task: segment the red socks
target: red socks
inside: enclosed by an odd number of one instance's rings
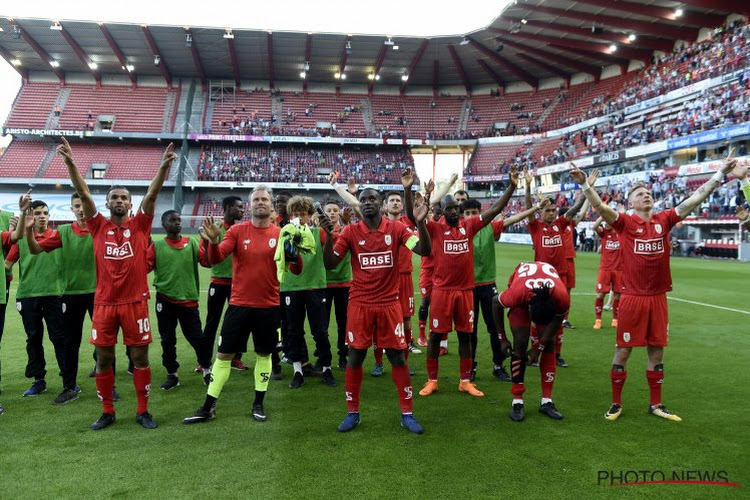
[[[427,366],[428,380],[437,380],[438,376],[438,368],[439,364],[438,359],[435,359],[428,357],[426,362]]]
[[[410,322],[411,318],[407,318],[410,320],[408,321],[404,321],[404,326],[405,340],[408,346],[409,345],[413,342],[413,337],[411,324]]]
[[[596,298],[595,303],[595,319],[601,320],[604,303],[604,299],[602,298]]]
[[[358,368],[352,368],[347,366],[345,374],[345,394],[347,405],[347,411],[350,413],[355,413],[359,411],[360,397],[361,388],[363,376],[363,370],[361,366]]]
[[[408,366],[404,365],[405,366],[392,366],[392,378],[397,388],[398,392],[399,401],[402,413],[412,413],[413,407],[413,389],[411,383]]]
[[[613,404],[622,405],[622,392],[627,376],[627,372],[625,371],[611,370],[610,374],[611,378],[612,394],[612,400]]]
[[[511,387],[511,392],[514,397],[514,399],[523,399],[523,395],[526,389],[525,390],[525,385],[522,383],[513,383]]]
[[[115,413],[112,397],[114,385],[114,373],[113,368],[111,368],[105,372],[96,374],[96,381],[97,395],[102,403],[103,413],[111,414],[114,415]]]
[[[651,406],[656,406],[661,404],[661,392],[663,381],[664,372],[660,371],[647,370],[646,373],[649,388],[650,392],[650,402]]]
[[[544,398],[552,398],[552,393],[556,372],[556,354],[549,352],[542,352],[540,360],[540,371],[541,375],[542,397]]]
[[[459,363],[460,371],[460,381],[470,381],[471,372],[473,367],[473,361],[470,357],[465,359],[461,358]]]
[[[374,351],[374,355],[375,363],[381,365],[382,365],[383,361],[383,359],[384,349],[375,346]]]
[[[426,321],[421,321],[421,319],[418,323],[418,326],[419,338],[424,339],[425,339],[426,335]]]
[[[133,379],[137,397],[137,409],[136,414],[139,415],[148,411],[148,400],[151,383],[151,370],[149,366],[145,368],[134,368],[133,375]]]
[[[619,316],[619,307],[620,299],[617,299],[613,301],[613,320],[617,320]]]

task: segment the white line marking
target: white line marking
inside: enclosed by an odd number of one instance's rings
[[[677,298],[678,297],[667,296],[668,300],[687,303],[691,304],[733,312],[748,315],[750,315],[750,312],[742,310],[706,303]],[[582,292],[576,292],[572,294],[575,296],[593,296],[597,295],[596,293]]]

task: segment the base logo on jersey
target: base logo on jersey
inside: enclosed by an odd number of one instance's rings
[[[388,268],[393,267],[393,260],[392,251],[388,251],[384,252],[362,253],[358,255],[361,269],[371,269]]]
[[[607,240],[606,243],[605,248],[608,250],[618,250],[620,249],[620,245],[619,240]]]
[[[552,236],[542,236],[541,242],[543,247],[558,247],[563,246],[560,234]]]
[[[118,246],[116,242],[105,242],[105,254],[103,258],[113,260],[123,260],[134,256],[133,250],[130,242],[129,241],[119,246]]]
[[[650,239],[648,240],[634,239],[634,253],[644,255],[651,255],[660,254],[664,253],[664,243],[663,238]]]
[[[462,240],[444,240],[444,253],[446,254],[455,255],[464,254],[469,252],[469,242],[467,238]]]

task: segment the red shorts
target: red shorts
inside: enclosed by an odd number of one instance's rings
[[[139,346],[151,344],[152,340],[148,308],[148,302],[144,300],[139,302],[116,305],[95,305],[91,332],[90,343],[96,346],[106,347],[117,345],[118,330],[122,329],[123,335],[123,343],[127,346]]]
[[[399,303],[374,306],[349,303],[347,313],[346,342],[349,347],[356,349],[369,349],[375,343],[378,347],[402,350],[407,346],[405,338],[401,307]]]
[[[575,258],[567,258],[567,268],[566,281],[567,289],[571,289],[575,288],[576,284]]]
[[[452,331],[455,323],[455,330],[461,332],[472,332],[474,323],[473,296],[473,290],[447,290],[439,289],[433,291],[430,307],[431,326],[430,331],[434,333],[447,333]]]
[[[599,269],[597,280],[596,292],[606,294],[611,290],[618,294],[621,287],[621,270],[609,270]]]
[[[616,346],[621,347],[632,347],[653,346],[664,347],[668,345],[668,310],[666,294],[650,296],[621,295]]]
[[[569,290],[568,281],[569,277],[567,273],[558,273],[559,274],[559,278],[565,285],[567,290],[568,288]]]
[[[426,269],[428,270],[420,269],[419,284],[422,299],[428,298],[432,295],[433,277],[433,269]]]
[[[402,317],[412,317],[414,314],[414,292],[412,275],[409,273],[399,273],[399,297],[402,313]]]

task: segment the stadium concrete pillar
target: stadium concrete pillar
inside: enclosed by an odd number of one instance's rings
[[[184,175],[184,171],[187,164],[187,158],[189,151],[189,144],[188,139],[189,135],[190,121],[192,114],[192,105],[196,87],[195,80],[191,79],[185,106],[185,120],[182,129],[182,142],[180,154],[180,159],[177,172],[175,178],[175,186],[173,196],[173,209],[181,214],[184,204],[184,195],[183,191]]]

